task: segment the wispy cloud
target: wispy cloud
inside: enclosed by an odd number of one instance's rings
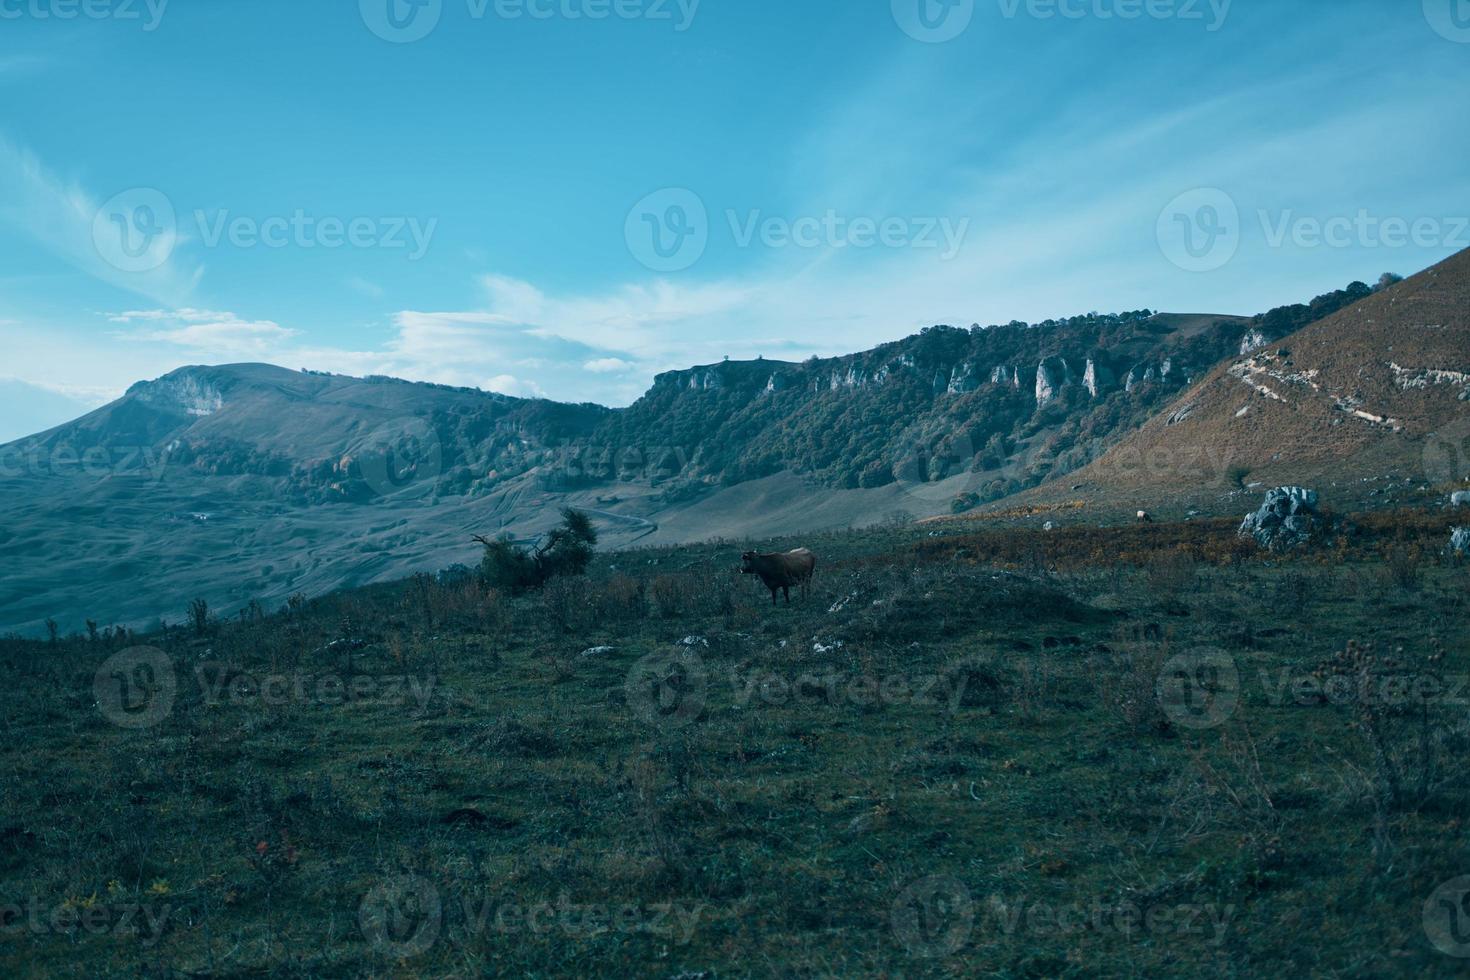
[[[75,182],[68,181],[46,166],[35,154],[0,134],[0,220],[28,234],[35,242],[90,277],[166,305],[184,305],[203,275],[203,267],[188,267],[178,262],[174,251],[184,243],[174,227],[165,227],[150,245],[162,260],[141,271],[128,271],[108,261],[100,251],[95,235],[103,203]]]
[[[623,372],[633,369],[635,365],[620,358],[602,358],[586,362],[583,366],[586,371],[596,374],[606,374]]]
[[[241,319],[234,314],[185,308],[180,310],[133,311],[109,316],[112,323],[129,325],[130,329],[114,332],[114,336],[133,342],[150,342],[168,344],[213,356],[259,356],[281,353],[296,332],[269,320],[255,321]]]
[[[358,276],[348,277],[347,285],[355,291],[371,299],[382,299],[386,293],[385,289],[379,284]]]

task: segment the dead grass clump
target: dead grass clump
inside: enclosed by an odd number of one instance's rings
[[[1121,635],[1112,647],[1098,652],[1093,658],[1090,673],[1096,694],[1100,702],[1111,715],[1128,729],[1139,732],[1165,732],[1171,727],[1158,698],[1159,676],[1171,653],[1168,638],[1129,640]]]

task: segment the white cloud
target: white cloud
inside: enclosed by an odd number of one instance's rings
[[[635,365],[620,358],[602,358],[586,362],[582,367],[588,372],[600,374],[622,372],[632,370]]]
[[[506,395],[524,398],[545,398],[546,394],[542,388],[533,381],[525,381],[510,375],[501,375],[488,379],[481,387],[485,390],[491,391]]]
[[[69,182],[48,168],[35,154],[0,135],[0,220],[15,226],[70,265],[97,280],[170,306],[183,306],[203,275],[203,267],[187,267],[178,261],[177,250],[186,241],[171,227],[153,242],[163,261],[148,271],[126,272],[104,260],[93,237],[94,223],[103,204],[76,183]]]
[[[352,289],[371,299],[380,299],[384,297],[385,291],[381,285],[358,276],[354,276],[347,279],[347,285]]]
[[[279,352],[296,333],[270,320],[253,321],[241,319],[234,314],[185,308],[173,311],[163,310],[135,311],[109,316],[111,322],[128,325],[138,321],[161,326],[140,327],[114,332],[114,336],[133,342],[155,342],[184,347],[207,355],[240,356],[261,356]]]

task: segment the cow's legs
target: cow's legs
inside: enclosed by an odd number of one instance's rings
[[[785,597],[785,601],[788,606],[790,605],[790,589],[789,585],[783,587]]]
[[[778,588],[772,587],[771,591],[773,607],[778,606]]]

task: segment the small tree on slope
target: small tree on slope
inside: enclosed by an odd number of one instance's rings
[[[474,538],[486,548],[479,571],[486,586],[513,591],[524,591],[541,587],[554,576],[584,575],[593,556],[598,534],[587,514],[573,509],[562,510],[562,523],[552,530],[544,543],[533,551],[517,546],[507,535],[491,541],[479,535]]]

